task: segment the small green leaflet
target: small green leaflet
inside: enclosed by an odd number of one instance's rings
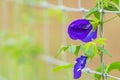
[[[72,68],[73,68],[74,64],[67,64],[69,65],[58,66],[54,68],[53,69],[54,72],[65,69]]]
[[[96,5],[95,7],[94,7],[91,9],[90,10],[86,15],[85,17],[87,18],[93,14],[94,12],[98,11],[98,9]]]
[[[98,80],[102,79],[101,78],[101,75],[95,74],[94,73],[94,78]],[[97,68],[96,71],[97,72],[101,72],[101,66]]]
[[[68,49],[70,45],[65,45],[67,46],[63,46],[57,51],[59,52],[57,52],[55,57],[59,57],[57,56],[60,55],[60,54]]]
[[[100,18],[100,12],[99,14],[98,9],[97,5],[91,9],[90,10],[86,15],[85,18],[87,18],[91,16],[93,13],[95,17],[95,18],[99,20]]]
[[[74,53],[76,50],[76,45],[73,45],[69,46],[69,50],[68,48],[69,52]]]
[[[119,10],[114,4],[108,3],[108,6],[103,8],[106,10],[113,11],[119,11]],[[117,14],[120,18],[120,13],[118,13]]]
[[[75,56],[79,56],[78,55],[80,49],[80,46],[76,46],[76,51],[74,53]]]
[[[95,19],[86,18],[90,21],[91,25],[92,23],[92,28],[91,32],[95,30],[96,30],[97,26],[98,28],[99,23],[100,23],[98,19],[95,18]]]
[[[68,51],[72,53],[76,56],[78,56],[79,50],[80,50],[80,46],[76,45],[65,45],[67,46],[63,46],[57,51],[59,52],[57,52],[55,57],[59,57],[57,56],[61,54],[61,53],[67,51],[65,50],[70,50]]]
[[[111,2],[116,3],[114,4],[119,5],[119,0],[111,0]]]
[[[104,54],[109,55],[107,56],[112,57],[111,53],[110,53],[102,47],[99,46],[97,47],[98,51],[102,52]]]
[[[91,32],[95,31],[98,26],[98,24],[93,22],[94,23],[90,23],[92,24],[92,28]]]
[[[100,14],[97,10],[95,13],[94,11],[94,17],[95,15],[96,19],[100,20]]]
[[[111,11],[118,11],[118,8],[114,5],[110,3],[109,4],[109,5],[104,7],[104,9]]]
[[[116,61],[118,62],[114,62],[107,66],[106,72],[109,73],[113,70],[116,69],[118,69],[120,72],[120,61]]]
[[[93,42],[89,42],[85,44],[85,51],[88,51],[91,46],[95,45],[95,43]]]
[[[101,80],[101,75],[95,74],[94,75],[95,80]],[[102,70],[100,69],[102,69],[100,65],[96,70],[96,72],[101,72]],[[103,67],[106,69],[106,66]]]
[[[95,56],[97,52],[97,48],[96,44],[92,42],[88,42],[88,43],[82,45],[81,48],[83,52],[85,55],[86,56],[90,58],[94,57]]]
[[[103,45],[107,44],[106,43],[105,41],[107,40],[104,38],[99,38],[95,40],[96,44]]]
[[[70,50],[68,51],[74,54],[75,56],[79,56],[78,55],[80,48],[80,46],[75,45],[71,45],[71,47],[70,45],[68,50]]]

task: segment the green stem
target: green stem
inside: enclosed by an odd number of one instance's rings
[[[103,13],[101,13],[101,20],[99,21],[101,21],[99,29],[100,31],[100,37],[103,38],[104,38],[104,34],[103,21]],[[101,62],[101,67],[102,69],[101,68],[102,74],[102,80],[104,80],[104,57],[103,53],[100,54]],[[104,45],[100,45],[103,47],[104,47]]]
[[[100,37],[103,38],[104,38],[104,25],[103,27],[104,21],[103,19],[104,17],[103,5],[104,7],[103,2],[103,0],[100,0],[101,4],[100,7],[102,11],[101,10],[100,19],[100,28],[99,26],[100,33]],[[104,80],[104,56],[102,52],[100,56],[101,60],[101,66],[102,78],[100,79]],[[104,49],[104,45],[100,45],[103,47]]]
[[[104,57],[103,53],[100,54],[101,62],[101,67],[102,69],[101,68],[102,76],[102,80],[104,80]],[[99,29],[100,31],[100,37],[103,38],[104,37],[103,32],[104,31],[103,28],[103,17],[102,19],[103,14],[101,12],[101,21]],[[104,45],[100,45],[103,47],[104,47]]]

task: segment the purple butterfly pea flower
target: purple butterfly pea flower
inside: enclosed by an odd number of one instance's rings
[[[82,56],[78,58],[77,57],[76,62],[74,66],[74,79],[76,79],[80,78],[81,74],[81,70],[85,67],[87,59],[87,57],[86,56]]]
[[[76,40],[78,39],[84,42],[89,42],[93,40],[94,39],[96,39],[97,35],[97,27],[93,32],[92,29],[92,25],[89,20],[85,19],[79,19],[74,21],[69,25],[68,29],[68,33],[71,39]]]

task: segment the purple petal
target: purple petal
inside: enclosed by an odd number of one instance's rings
[[[84,68],[86,63],[87,57],[85,56],[81,56],[81,57],[76,59],[77,63],[82,66],[82,70]]]
[[[77,79],[81,77],[81,71],[80,71],[76,73],[74,73],[74,79]]]
[[[82,55],[83,56],[81,56],[75,60],[77,61],[77,62],[81,64],[84,64],[84,61],[86,61],[87,57]]]
[[[86,36],[86,38],[80,39],[84,42],[89,42],[93,40],[94,39],[96,39],[97,35],[97,27],[96,30],[95,30]]]
[[[82,66],[77,63],[74,65],[74,79],[80,78],[81,74]]]
[[[78,58],[77,57],[76,62],[74,66],[74,79],[80,78],[81,74],[81,71],[85,66],[87,58],[86,56],[82,56]]]
[[[69,25],[68,29],[68,33],[71,39],[76,40],[76,39],[80,39],[80,40],[86,37],[91,30],[92,28],[92,26],[88,20],[84,19],[79,19],[74,21]]]

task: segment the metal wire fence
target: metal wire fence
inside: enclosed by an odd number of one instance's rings
[[[43,31],[44,35],[43,33],[44,37],[43,39],[44,43],[43,41],[44,47],[44,52],[45,56],[42,56],[41,59],[47,62],[48,62],[48,75],[47,73],[48,77],[48,80],[55,80],[54,77],[52,70],[53,66],[53,64],[57,65],[61,65],[68,64],[67,61],[67,57],[66,53],[63,53],[62,56],[62,60],[58,60],[50,56],[51,55],[50,52],[51,48],[50,50],[50,36],[49,38],[50,28],[49,24],[50,22],[50,17],[48,11],[48,9],[53,9],[62,11],[62,24],[61,29],[62,27],[62,31],[61,38],[62,36],[62,41],[61,43],[65,45],[67,44],[66,29],[67,28],[66,23],[67,21],[66,16],[67,18],[66,13],[67,12],[78,12],[82,14],[82,17],[84,17],[84,14],[88,12],[90,10],[82,7],[82,3],[81,1],[83,0],[78,0],[78,8],[75,8],[69,7],[63,4],[63,0],[58,0],[58,5],[53,4],[47,1],[48,0],[42,0],[39,5],[34,3],[33,4],[34,0],[30,0],[31,1],[27,1],[31,3],[28,3],[24,4],[27,5],[32,6],[44,9],[44,15],[43,13],[44,21],[44,27]],[[14,23],[13,28],[15,33],[20,32],[20,25],[17,25],[21,23],[19,20],[19,15],[20,9],[17,5],[18,4],[22,4],[25,2],[22,0],[2,0],[1,2],[1,6],[2,10],[1,8],[2,11],[1,11],[3,15],[1,16],[2,20],[2,28],[3,30],[7,30],[8,24],[5,23],[9,23],[8,18],[8,13],[9,15],[8,10],[9,12],[7,2],[11,2],[15,4],[13,5],[16,5],[14,8],[13,12],[14,16]],[[85,72],[87,72],[89,74],[95,74],[102,75],[102,73],[98,72],[95,71],[90,69],[91,68],[86,68],[82,71]],[[113,78],[115,80],[120,80],[120,78],[118,77],[106,74],[104,75],[105,79],[106,80],[110,79],[108,78]],[[112,14],[116,13],[120,13],[120,11],[108,11],[104,10],[104,13],[112,13]],[[100,0],[98,0],[98,11],[101,12],[102,12],[101,8],[100,7]],[[28,26],[33,26],[31,22],[27,23]],[[24,74],[23,76],[21,72],[20,73],[22,77],[20,80],[26,80],[24,79],[23,78]],[[36,79],[34,78],[33,80],[40,80],[36,78]],[[120,7],[120,0],[119,1],[119,9]],[[88,80],[90,80],[89,76],[88,75]],[[20,72],[21,70],[23,68],[20,68]],[[0,80],[4,80],[5,79],[0,79]],[[31,31],[33,29],[32,27]],[[11,70],[10,72],[12,72]]]

